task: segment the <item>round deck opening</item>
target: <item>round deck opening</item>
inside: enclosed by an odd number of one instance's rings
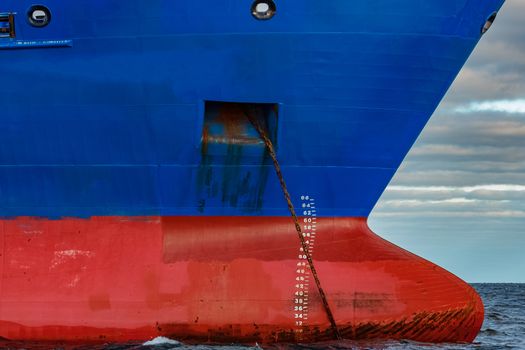
[[[252,10],[252,14],[256,19],[261,20],[266,20],[270,19],[275,15],[276,11],[276,6],[273,0],[256,0],[252,5],[251,12]]]
[[[50,23],[51,19],[51,14],[50,10],[46,7],[41,5],[35,5],[30,8],[27,15],[29,23],[34,27],[42,28],[46,26]]]

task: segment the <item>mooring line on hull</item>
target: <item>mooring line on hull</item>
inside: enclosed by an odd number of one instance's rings
[[[259,122],[249,111],[245,111],[246,116],[259,134],[264,143],[273,162],[275,171],[279,180],[286,202],[294,223],[302,247],[316,284],[316,286],[320,295],[325,312],[330,323],[335,338],[338,340],[342,339],[334,317],[330,307],[325,293],[322,287],[308,246],[303,235],[290,195],[279,164],[273,144],[268,135],[268,132],[261,126]]]

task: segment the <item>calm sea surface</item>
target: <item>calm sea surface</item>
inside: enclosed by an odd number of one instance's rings
[[[466,345],[462,344],[426,344],[410,342],[397,342],[363,343],[347,341],[302,345],[293,345],[274,347],[272,349],[310,350],[331,349],[336,350],[341,349],[379,349],[390,350],[399,349],[416,350],[449,349],[466,350],[475,349],[483,350],[494,349],[525,349],[525,284],[474,284],[474,287],[478,290],[484,301],[485,307],[485,321],[478,337],[473,344]],[[189,346],[166,339],[167,343],[160,341],[155,345],[131,344],[108,345],[100,347],[83,346],[72,348],[56,347],[40,344],[16,343],[0,343],[0,349],[17,349],[38,350],[42,349],[109,350],[167,350],[171,349],[182,350],[240,350],[261,349],[257,347],[234,346],[219,346],[197,345]]]

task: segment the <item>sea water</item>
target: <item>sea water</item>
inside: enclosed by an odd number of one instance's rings
[[[518,349],[525,349],[525,284],[475,284],[473,285],[480,294],[484,302],[485,308],[485,320],[479,335],[472,344],[429,344],[404,341],[378,342],[369,342],[342,341],[311,344],[278,345],[263,348],[274,349],[307,350],[317,350],[326,349],[341,350],[345,349],[396,350],[402,349],[411,350],[437,350],[452,349],[456,350],[471,349],[481,350]],[[104,345],[95,347],[89,345],[72,347],[52,346],[48,344],[9,342],[0,342],[0,349],[26,350],[56,349],[71,350],[197,350],[256,350],[262,348],[257,345],[251,347],[232,344],[228,346],[192,345],[186,345],[173,339],[161,337],[142,343]]]

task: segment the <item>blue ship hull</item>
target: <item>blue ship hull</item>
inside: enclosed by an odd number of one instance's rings
[[[16,38],[0,38],[0,74],[2,81],[0,125],[0,207],[2,216],[83,217],[98,215],[289,215],[270,162],[256,154],[263,151],[263,144],[241,146],[234,161],[228,161],[228,148],[217,149],[205,165],[212,174],[211,184],[202,185],[202,145],[206,101],[270,103],[279,105],[276,136],[278,155],[293,198],[307,193],[316,197],[322,216],[367,216],[479,39],[482,26],[503,1],[406,1],[401,3],[335,0],[327,1],[287,1],[279,4],[277,15],[269,21],[259,21],[250,16],[249,5],[237,2],[101,1],[77,1],[71,3],[49,0],[45,4],[52,12],[52,20],[46,28],[30,27],[25,15],[32,2],[4,0],[0,12],[15,13]],[[247,179],[245,189],[238,185],[238,180]]]

